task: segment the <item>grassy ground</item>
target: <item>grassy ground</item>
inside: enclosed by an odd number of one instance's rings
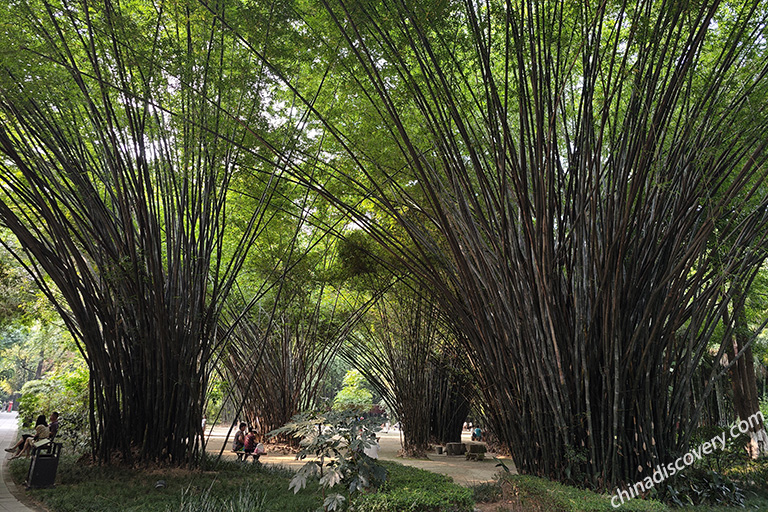
[[[677,508],[673,508],[663,503],[648,499],[633,499],[615,509],[611,503],[611,497],[549,481],[541,478],[523,475],[507,475],[497,482],[474,486],[473,491],[479,512],[666,512],[732,512],[738,510],[751,510],[768,511],[768,491],[765,480],[759,481],[752,478],[749,488],[740,491],[744,496],[743,506],[724,506],[702,505]],[[705,489],[701,482],[697,482],[698,495],[708,491],[719,491],[715,485]],[[761,475],[768,461],[753,465]],[[716,496],[716,492],[709,492],[709,496]],[[746,486],[749,482],[743,480],[742,485]],[[722,494],[723,499],[731,497]]]
[[[317,483],[311,482],[296,494],[288,488],[295,471],[283,467],[250,463],[220,462],[207,471],[192,471],[177,469],[135,470],[124,467],[101,467],[78,463],[73,457],[61,457],[56,488],[29,490],[29,495],[53,512],[86,512],[115,511],[140,512],[295,512],[314,511],[322,507],[323,497]],[[356,497],[355,509],[363,511],[398,512],[405,510],[416,512],[470,512],[474,508],[470,490],[455,484],[448,477],[386,461],[381,464],[387,469],[387,481],[381,491]],[[19,483],[25,479],[29,461],[17,460],[10,463],[11,476]],[[343,484],[333,489],[343,493]]]
[[[30,496],[54,512],[93,512],[118,510],[128,512],[162,512],[183,510],[183,502],[194,502],[206,497],[214,499],[238,499],[242,490],[251,499],[263,504],[255,510],[286,511],[313,511],[322,505],[322,498],[316,484],[309,484],[307,489],[295,494],[287,488],[293,472],[289,470],[267,466],[230,462],[220,464],[211,471],[162,470],[140,471],[122,467],[102,467],[80,464],[73,458],[62,457],[59,467],[56,487],[52,489],[29,490]],[[25,479],[29,461],[18,460],[11,463],[11,473],[15,481],[20,482]],[[163,481],[164,485],[158,486],[158,481]]]
[[[248,463],[220,462],[206,471],[192,471],[177,469],[136,470],[124,467],[102,467],[79,463],[75,458],[64,456],[61,460],[55,489],[30,490],[29,495],[53,512],[98,512],[102,511],[167,512],[257,512],[314,511],[321,507],[323,498],[317,484],[309,483],[306,488],[295,494],[287,488],[294,471],[283,467]],[[357,498],[361,509],[388,512],[400,512],[409,503],[407,510],[437,512],[451,510],[471,511],[475,507],[482,512],[665,512],[676,510],[687,512],[723,512],[737,510],[768,510],[768,495],[765,476],[768,472],[768,459],[741,465],[729,475],[740,484],[745,500],[743,507],[723,506],[702,506],[673,509],[659,502],[635,499],[616,509],[611,506],[610,497],[534,477],[521,475],[505,475],[500,481],[474,486],[470,495],[467,489],[451,483],[449,478],[391,462],[383,462],[390,476],[382,492]],[[24,459],[10,462],[11,476],[18,482],[24,481],[29,462]],[[707,489],[725,496],[721,488],[712,484]],[[702,489],[702,481],[697,479],[697,489]]]

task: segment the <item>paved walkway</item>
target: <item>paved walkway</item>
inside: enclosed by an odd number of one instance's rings
[[[39,508],[29,508],[35,506],[22,504],[16,496],[24,498],[24,491],[16,486],[13,482],[8,471],[8,457],[11,455],[6,452],[0,450],[0,457],[2,457],[0,464],[0,512],[31,512],[44,510]],[[0,412],[0,449],[6,448],[15,442],[17,438],[17,413]]]
[[[449,476],[459,485],[471,485],[494,480],[496,474],[502,469],[497,466],[498,462],[492,458],[497,454],[487,453],[485,461],[467,461],[464,456],[449,456],[430,453],[426,459],[406,459],[396,456],[401,447],[400,433],[392,430],[386,433],[379,433],[380,439],[379,459],[388,460]],[[297,461],[294,454],[283,454],[276,452],[267,444],[267,455],[261,458],[261,462],[268,464],[275,464],[297,469],[307,461]],[[217,456],[227,433],[227,427],[216,426],[210,435],[206,451]],[[514,473],[516,470],[513,461],[508,457],[499,457]],[[229,449],[232,437],[224,451],[224,458],[236,458]],[[471,437],[469,432],[463,432],[462,441],[469,443]]]

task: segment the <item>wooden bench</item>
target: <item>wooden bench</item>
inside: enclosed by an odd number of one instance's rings
[[[253,461],[254,463],[258,462],[260,457],[262,454],[255,452],[247,452],[241,450],[232,452],[237,456],[238,461],[247,461],[248,457],[253,457]]]

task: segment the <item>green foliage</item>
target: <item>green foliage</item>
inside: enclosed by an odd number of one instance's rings
[[[695,463],[695,467],[722,473],[728,468],[738,466],[746,463],[749,459],[746,447],[750,440],[749,435],[741,434],[735,437],[731,436],[730,429],[726,427],[714,426],[705,426],[697,428],[691,438],[691,446],[698,446],[716,437],[721,437],[726,439],[726,444],[724,449],[715,451]]]
[[[185,471],[177,469],[142,471],[124,466],[118,467],[86,464],[72,456],[62,456],[58,470],[56,489],[29,490],[29,495],[53,512],[101,512],[106,511],[139,512],[246,511],[262,512],[309,511],[320,506],[319,490],[315,482],[307,486],[310,492],[295,494],[287,489],[287,485],[293,475],[292,471],[284,468],[258,464],[245,465],[234,462],[222,462],[215,466],[213,471]],[[26,479],[29,462],[19,458],[9,464],[13,480],[19,484]],[[165,487],[157,487],[157,482],[163,480]],[[255,505],[254,509],[244,508],[248,504]],[[219,504],[222,508],[216,508],[213,504]],[[254,492],[252,497],[245,495]]]
[[[365,232],[358,230],[348,232],[338,243],[337,250],[337,254],[340,266],[340,277],[347,279],[357,277],[375,279],[377,273],[382,271],[381,261],[382,253],[381,247],[369,236]]]
[[[15,239],[6,229],[1,229],[2,245],[0,245],[0,328],[12,325],[28,325],[34,322],[42,316],[52,316],[51,307],[40,296],[40,292],[32,277],[22,265],[10,254],[5,246],[14,248],[18,245]]]
[[[745,489],[757,491],[765,491],[765,486],[768,481],[768,457],[764,457],[757,460],[748,460],[742,463],[729,468],[724,471],[724,474],[738,482],[739,486]]]
[[[42,320],[25,324],[19,322],[0,330],[0,398],[7,399],[11,394],[19,392],[27,381],[40,378],[43,374],[53,371],[64,371],[78,366],[82,361],[73,344],[71,336],[68,331],[58,328],[55,324]]]
[[[56,411],[60,414],[60,428],[57,440],[71,448],[73,452],[82,451],[87,445],[90,439],[89,422],[88,387],[88,371],[84,367],[60,373],[53,373],[40,380],[28,381],[22,389],[22,395],[19,401],[19,412],[24,425],[31,425],[38,414],[45,414],[47,419],[51,412]]]
[[[365,379],[359,371],[354,369],[348,371],[345,376],[343,382],[343,386],[334,399],[333,405],[333,409],[337,411],[346,411],[363,413],[368,411],[372,405],[372,394],[364,387]]]
[[[690,505],[716,505],[734,507],[743,507],[745,503],[745,495],[742,489],[730,478],[718,472],[697,468],[691,468],[675,475],[665,482],[665,486],[662,490],[661,497],[672,505],[679,507]]]
[[[610,496],[602,496],[594,492],[564,485],[541,478],[527,475],[503,475],[501,482],[501,486],[509,486],[509,496],[516,496],[524,510],[533,510],[567,512],[606,512],[618,510],[625,512],[665,512],[669,510],[667,506],[657,501],[636,498],[627,502],[617,509],[612,506]]]
[[[473,510],[474,503],[471,489],[454,484],[450,477],[391,462],[382,462],[387,471],[387,479],[383,486],[376,492],[363,494],[353,499],[352,508],[355,512],[398,512],[402,511],[421,512],[468,512]]]
[[[476,502],[482,503],[491,502],[491,503],[499,501],[503,497],[503,493],[501,485],[499,481],[493,481],[491,482],[484,482],[471,486],[473,498]]]
[[[326,491],[342,483],[349,493],[353,494],[378,487],[384,480],[386,473],[383,467],[365,453],[366,449],[377,444],[376,433],[380,428],[377,420],[360,418],[348,413],[310,411],[295,416],[290,423],[269,433],[270,436],[289,435],[300,438],[300,449],[296,459],[303,460],[308,459],[291,480],[289,486],[296,494],[307,485],[308,481],[318,478],[324,497],[323,510],[341,510],[346,499],[341,493],[334,493],[326,496]]]
[[[230,417],[223,414],[227,411],[221,410],[225,407],[226,400],[230,391],[230,383],[222,379],[219,375],[214,373],[211,378],[205,398],[205,403],[204,416],[208,419],[230,420]]]
[[[23,427],[28,427],[34,424],[35,418],[40,414],[45,414],[48,407],[46,397],[52,392],[54,387],[51,382],[44,380],[32,380],[25,383],[21,390],[22,395],[18,401],[19,419]]]

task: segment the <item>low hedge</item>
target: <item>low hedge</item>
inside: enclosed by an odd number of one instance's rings
[[[388,461],[380,461],[387,471],[387,479],[384,485],[377,491],[356,497],[352,503],[352,510],[356,512],[471,512],[475,506],[471,490],[453,483],[449,477]]]

